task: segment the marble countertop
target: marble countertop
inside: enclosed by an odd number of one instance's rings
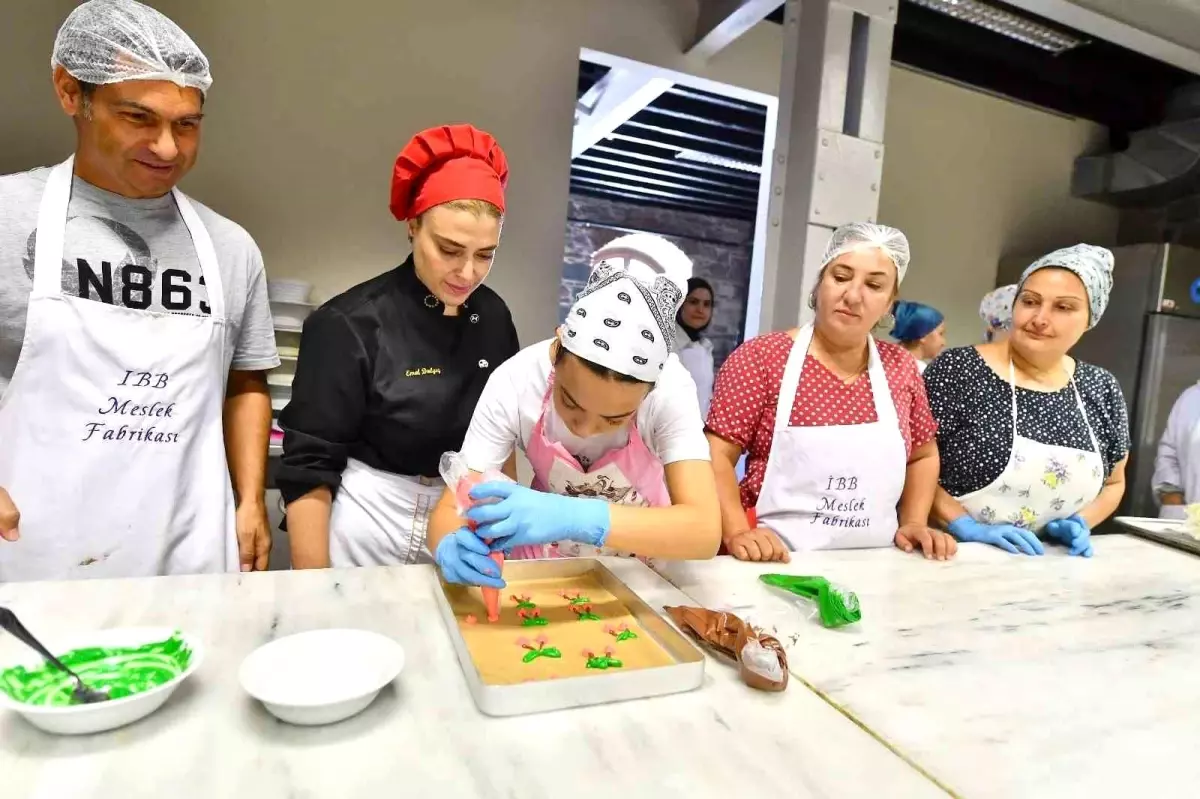
[[[1013,556],[986,545],[960,545],[958,559],[940,564],[890,549],[801,553],[789,564],[752,564],[721,558],[714,561],[666,564],[661,571],[679,588],[709,608],[734,610],[746,619],[773,629],[788,648],[791,671],[954,792],[968,799],[1066,797],[1194,797],[1200,787],[1200,558],[1130,536],[1097,536],[1094,559],[1069,558],[1057,547],[1040,558]],[[758,582],[758,573],[818,574],[852,589],[860,596],[864,619],[858,624],[830,632],[810,617],[810,605]]]
[[[765,694],[745,688],[732,669],[710,658],[703,688],[681,695],[508,719],[488,719],[475,709],[434,601],[436,581],[430,566],[392,568],[0,585],[0,603],[15,610],[33,631],[49,640],[84,628],[151,625],[177,626],[201,638],[207,648],[205,664],[157,714],[123,729],[86,738],[55,737],[37,731],[14,714],[0,713],[0,793],[7,799],[136,799],[140,797],[291,799],[388,796],[473,797],[726,797],[744,794],[790,797],[946,797],[944,791],[796,680],[784,694]],[[327,728],[297,728],[278,722],[240,690],[236,674],[242,658],[270,638],[311,629],[343,626],[370,629],[392,636],[406,648],[407,668],[361,716]],[[609,560],[606,564],[652,606],[691,603],[638,562]],[[17,642],[0,638],[0,663],[16,655]]]

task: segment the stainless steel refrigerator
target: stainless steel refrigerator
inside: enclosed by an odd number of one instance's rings
[[[1200,250],[1160,242],[1115,248],[1114,286],[1107,311],[1099,324],[1084,336],[1071,354],[1080,359],[1106,368],[1118,379],[1129,409],[1132,446],[1127,472],[1127,489],[1119,515],[1156,516],[1158,511],[1151,489],[1155,455],[1172,406],[1183,391],[1200,380]],[[998,267],[997,286],[1016,282],[1024,269],[1035,257],[1005,257]]]

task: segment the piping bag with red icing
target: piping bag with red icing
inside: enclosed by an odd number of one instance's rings
[[[453,489],[457,511],[461,517],[476,502],[470,496],[471,489],[478,484],[491,481],[499,481],[514,482],[499,470],[490,470],[483,473],[473,472],[468,469],[459,454],[455,452],[447,452],[442,455],[439,464],[439,472],[445,483]],[[488,621],[494,623],[500,619],[500,594],[498,589],[480,586],[481,592],[484,600]],[[503,552],[492,552],[490,556],[502,573],[504,558]],[[467,521],[468,529],[474,531],[476,527],[475,523]],[[485,543],[490,543],[490,539],[485,539]]]

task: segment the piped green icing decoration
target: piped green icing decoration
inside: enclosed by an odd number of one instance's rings
[[[631,629],[625,629],[616,635],[616,641],[618,642],[635,639],[638,637]]]
[[[530,601],[530,596],[523,596],[511,595],[510,597],[516,604],[518,609],[523,609],[528,610],[535,609],[536,605]]]
[[[66,666],[76,672],[91,689],[107,689],[110,699],[117,699],[148,691],[173,680],[188,669],[193,654],[179,632],[169,639],[136,647],[106,648],[95,647],[73,650],[58,657]],[[19,665],[0,672],[0,689],[15,701],[39,706],[64,706],[74,704],[73,693],[76,684],[72,678],[47,663],[32,670]]]
[[[857,595],[853,592],[835,587],[825,578],[818,576],[798,576],[779,574],[764,574],[759,577],[766,584],[783,589],[814,602],[817,606],[822,624],[828,628],[836,628],[858,622],[861,618],[861,610]]]
[[[523,619],[521,623],[524,627],[543,626],[548,625],[548,620],[539,616],[537,617],[531,616]]]
[[[612,668],[619,668],[623,667],[623,662],[608,655],[593,655],[587,658],[586,668],[602,670]]]
[[[561,654],[560,650],[554,647],[545,647],[547,648],[532,649],[527,652],[521,660],[525,663],[530,663],[540,657],[545,657],[553,659],[561,658]]]

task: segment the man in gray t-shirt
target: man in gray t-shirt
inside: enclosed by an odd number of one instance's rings
[[[171,195],[147,199],[130,199],[94,186],[75,176],[65,233],[62,291],[68,295],[149,312],[200,315],[210,314],[209,297],[190,236]],[[278,366],[272,319],[266,295],[266,277],[261,253],[247,231],[193,200],[214,244],[221,275],[227,312],[227,368],[237,371],[259,372]],[[10,382],[23,345],[28,301],[32,286],[38,210],[49,169],[44,168],[0,177],[0,398]]]
[[[230,569],[234,532],[242,571],[266,568],[270,545],[264,489],[271,410],[264,372],[279,365],[261,253],[246,230],[194,200],[171,193],[196,162],[205,95],[211,84],[208,61],[188,35],[162,14],[133,0],[90,0],[72,10],[57,35],[51,60],[56,97],[77,130],[73,164],[0,176],[0,579],[131,576]],[[57,236],[37,229],[42,218],[64,226],[60,266]],[[195,238],[206,232],[214,252],[202,268]],[[56,296],[46,294],[57,283],[70,302],[64,311]],[[222,296],[209,295],[218,276]],[[39,234],[49,236],[38,258]],[[99,313],[95,302],[115,309]]]

